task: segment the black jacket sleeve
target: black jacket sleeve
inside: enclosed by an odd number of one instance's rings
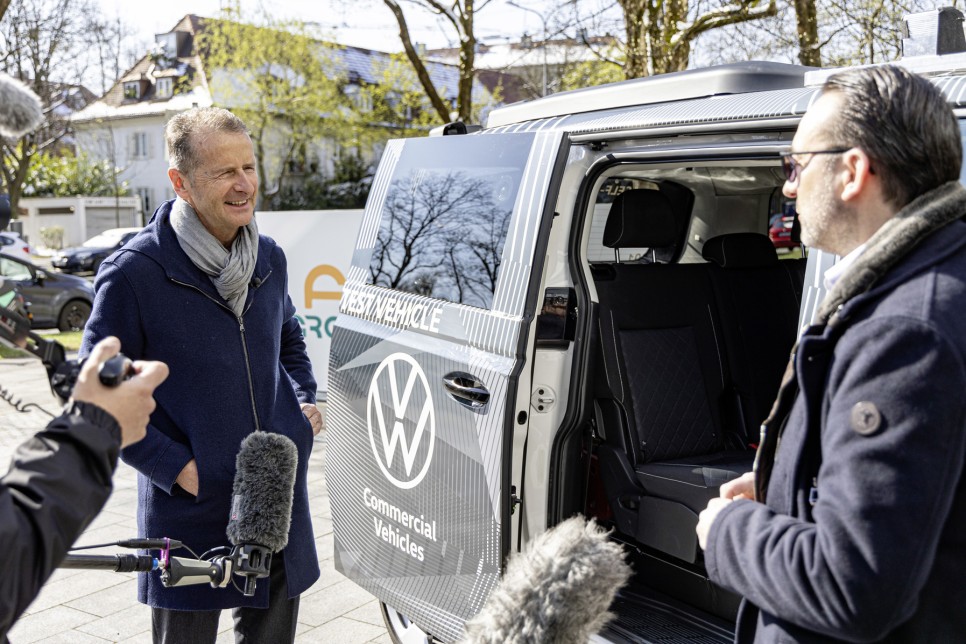
[[[64,558],[68,549],[104,505],[112,489],[112,476],[116,466],[120,447],[120,429],[114,418],[104,410],[89,403],[73,403],[70,409],[50,422],[46,428],[17,448],[9,471],[0,481],[0,642],[5,642],[7,631],[38,593],[55,568]]]

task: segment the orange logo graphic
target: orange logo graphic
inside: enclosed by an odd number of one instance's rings
[[[309,272],[306,278],[304,287],[305,303],[305,308],[310,309],[314,300],[339,300],[342,294],[341,290],[315,290],[315,283],[317,279],[323,276],[327,276],[333,279],[339,287],[343,286],[345,282],[345,277],[338,269],[330,265],[318,265]]]

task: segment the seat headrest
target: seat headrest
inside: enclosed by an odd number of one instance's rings
[[[704,259],[717,264],[723,268],[755,268],[773,265],[779,261],[775,248],[771,241],[766,235],[750,232],[719,235],[708,240],[703,246],[702,253]]]
[[[603,244],[610,248],[661,248],[675,245],[677,241],[675,214],[671,203],[667,196],[657,190],[643,189],[630,189],[618,195],[612,205],[608,215],[603,235]]]

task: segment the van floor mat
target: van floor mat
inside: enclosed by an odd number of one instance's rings
[[[733,641],[734,626],[725,621],[707,614],[696,614],[694,609],[688,610],[670,598],[651,597],[637,593],[621,592],[609,608],[616,616],[593,641],[637,644],[725,644]]]

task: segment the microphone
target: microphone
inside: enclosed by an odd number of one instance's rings
[[[588,522],[582,516],[574,516],[536,537],[523,550],[510,557],[505,573],[484,604],[480,612],[466,623],[466,635],[462,644],[495,644],[505,642],[553,642],[557,644],[584,644],[614,616],[607,611],[615,595],[631,575],[631,569],[625,561],[622,546],[608,539],[609,532],[602,529],[592,520]]]
[[[8,137],[17,138],[34,129],[44,121],[42,105],[38,96],[20,81],[6,74],[0,73],[0,135]]]
[[[245,577],[244,594],[249,597],[255,592],[256,579],[268,576],[272,554],[281,550],[287,545],[291,516],[298,455],[296,446],[289,438],[276,433],[256,431],[244,439],[236,459],[236,473],[233,486],[231,514],[226,531],[228,539],[234,547],[231,557],[235,564],[234,573]]]
[[[159,560],[149,555],[120,554],[106,555],[86,555],[68,554],[58,567],[69,569],[104,569],[116,572],[150,572],[159,568]]]

